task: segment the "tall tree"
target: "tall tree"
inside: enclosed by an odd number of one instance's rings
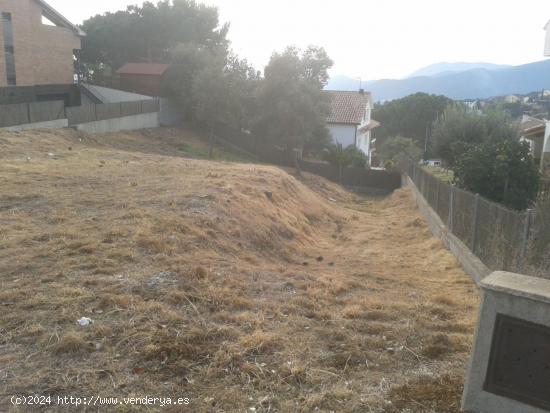
[[[178,103],[184,116],[188,120],[200,123],[212,129],[222,124],[235,130],[249,129],[254,105],[254,90],[261,75],[246,61],[220,47],[212,48],[190,44],[182,44],[174,48],[172,59],[173,63],[164,79],[163,85],[163,95],[170,97]]]
[[[212,129],[221,127],[239,131],[244,129],[248,129],[253,105],[253,92],[259,75],[245,60],[241,60],[234,55],[230,55],[223,67],[219,67],[215,64],[206,67],[196,75],[192,82],[192,94],[194,101],[193,116],[194,120],[207,126]]]
[[[323,48],[311,46],[303,52],[294,47],[289,47],[282,53],[274,53],[265,71],[264,78],[258,87],[257,100],[257,114],[254,124],[256,135],[271,143],[280,145],[288,151],[297,148],[303,148],[304,143],[312,144],[316,135],[323,136],[320,132],[326,129],[325,119],[329,109],[328,102],[322,91],[328,79],[328,69],[334,64]]]
[[[510,118],[504,111],[496,109],[491,110],[484,114],[472,111],[460,104],[452,104],[446,108],[442,115],[434,123],[432,131],[434,152],[449,166],[453,167],[460,156],[467,151],[470,146],[484,142],[490,142],[519,139],[519,130],[517,124],[513,123]]]
[[[453,101],[444,96],[431,95],[424,93],[417,93],[406,97],[381,104],[377,104],[373,111],[373,118],[380,122],[381,126],[376,129],[375,133],[377,140],[377,147],[380,148],[384,141],[388,138],[399,136],[413,139],[417,146],[423,150],[425,149],[427,135],[429,135],[431,125],[451,102]]]
[[[197,102],[196,92],[201,92],[195,85],[198,77],[201,73],[205,73],[203,79],[206,74],[219,77],[223,71],[227,61],[227,51],[221,47],[208,47],[190,43],[182,43],[173,48],[171,60],[172,64],[163,80],[162,88],[163,95],[171,98],[176,101],[181,109],[185,119],[189,120],[193,120],[196,114]]]
[[[383,142],[380,148],[380,154],[385,162],[391,161],[393,164],[397,164],[403,161],[409,161],[416,162],[420,160],[422,152],[421,151],[412,139],[400,137],[389,137]]]
[[[192,0],[164,0],[154,4],[147,1],[141,6],[129,6],[126,10],[95,16],[85,21],[81,27],[87,34],[82,43],[82,62],[89,73],[110,73],[128,62],[167,62],[171,57],[170,51],[179,43],[192,43],[209,47],[218,47],[227,48],[228,44],[226,37],[228,30],[228,25],[219,26],[218,12],[216,8],[199,4]]]

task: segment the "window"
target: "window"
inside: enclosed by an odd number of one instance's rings
[[[47,17],[43,15],[42,18],[42,23],[43,25],[52,26],[58,26]]]
[[[17,83],[16,79],[15,60],[15,54],[13,38],[12,19],[11,13],[2,12],[2,20],[4,43],[4,53],[6,69],[7,83],[10,86],[15,86]]]

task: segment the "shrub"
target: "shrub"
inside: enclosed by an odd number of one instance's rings
[[[398,136],[396,137],[389,138],[381,145],[380,152],[385,164],[390,161],[393,163],[392,167],[397,163],[407,160],[416,162],[420,159],[421,151],[416,144],[414,140]]]
[[[508,139],[501,141],[486,142],[472,146],[463,154],[458,157],[453,168],[455,181],[458,186],[515,209],[524,209],[530,206],[536,198],[538,192],[539,178],[538,169],[530,153],[530,149],[528,143]]]

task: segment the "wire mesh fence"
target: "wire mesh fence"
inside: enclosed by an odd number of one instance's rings
[[[528,273],[546,278],[550,278],[550,198],[539,202],[535,211],[532,217],[531,233],[528,244],[527,261],[526,265]]]
[[[474,203],[476,202],[475,195],[455,187],[451,187],[451,203],[450,212],[451,216],[450,221],[450,227],[453,233],[468,246],[472,249],[474,217]]]
[[[523,273],[550,278],[550,200],[541,200],[535,210],[519,211],[512,210],[501,205],[442,181],[416,164],[409,164],[405,169],[412,180],[425,199],[453,234],[459,239],[492,270],[502,270]]]

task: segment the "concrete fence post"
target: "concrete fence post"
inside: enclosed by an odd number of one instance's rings
[[[26,103],[26,109],[27,123],[32,123],[31,118],[31,114],[30,103]]]
[[[478,219],[479,199],[480,199],[479,194],[476,194],[474,200],[473,212],[472,227],[472,231],[471,250],[475,255],[476,251],[476,244],[478,232],[478,223],[479,223]]]
[[[525,263],[530,236],[531,230],[531,226],[533,211],[532,209],[528,209],[526,212],[522,237],[522,241],[520,255],[520,262],[523,267],[524,262]]]
[[[462,410],[470,412],[537,413],[547,412],[550,401],[548,390],[548,338],[550,334],[550,280],[503,272],[495,272],[482,280],[480,284],[482,300],[462,399]]]

